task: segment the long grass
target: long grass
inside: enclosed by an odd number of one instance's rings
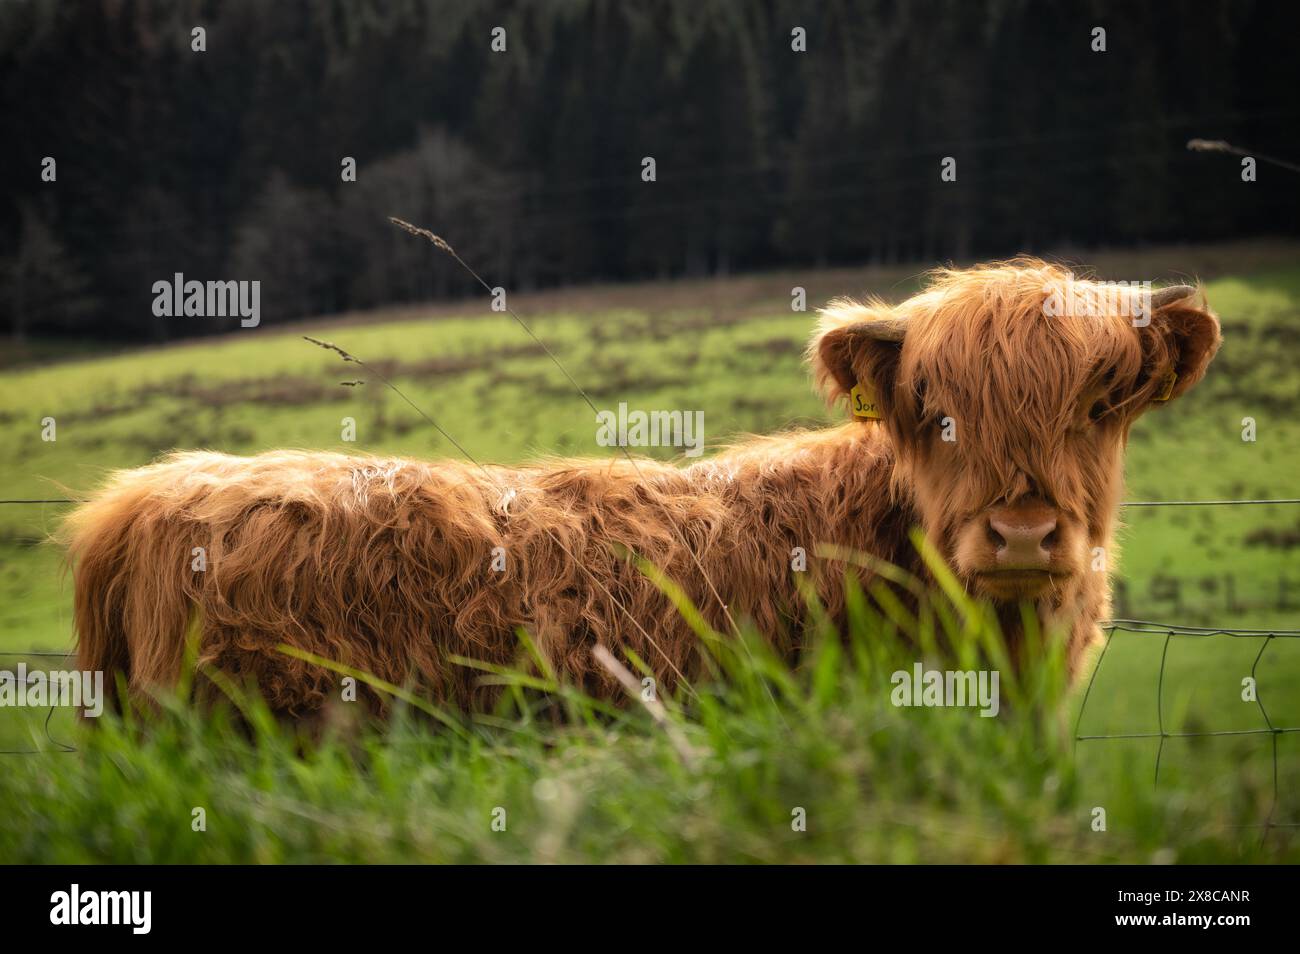
[[[376,686],[394,697],[394,715],[382,726],[344,717],[312,736],[273,719],[253,690],[201,671],[190,678],[216,678],[229,702],[202,713],[175,695],[79,729],[76,753],[12,758],[0,774],[0,858],[12,862],[298,862],[1153,862],[1294,861],[1300,853],[1284,830],[1262,839],[1254,825],[1267,807],[1263,779],[1237,778],[1220,791],[1198,787],[1153,789],[1145,773],[1131,772],[1101,807],[1082,797],[1063,715],[1067,695],[1058,636],[1046,633],[1014,668],[985,606],[970,601],[936,563],[939,584],[909,613],[883,583],[866,593],[850,585],[848,632],[839,634],[813,600],[800,663],[791,668],[749,627],[734,636],[710,630],[690,604],[663,581],[700,636],[710,675],[671,693],[633,693],[646,665],[629,652],[610,654],[630,688],[626,704],[612,704],[559,682],[523,633],[517,665],[500,669],[461,659],[503,690],[494,710],[469,715],[444,711],[396,686]],[[987,719],[974,708],[896,707],[893,676],[922,660],[927,667],[999,668],[1003,712]],[[1105,810],[1105,830],[1097,830],[1098,808]]]

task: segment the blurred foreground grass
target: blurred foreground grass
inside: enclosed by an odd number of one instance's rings
[[[0,858],[21,862],[695,862],[1226,862],[1298,860],[1300,851],[1290,830],[1262,834],[1255,826],[1271,802],[1270,771],[1261,763],[1197,786],[1167,783],[1159,792],[1124,753],[1113,790],[1098,804],[1071,759],[1068,728],[1059,716],[1064,685],[1059,651],[1027,660],[1016,680],[992,628],[969,603],[951,614],[963,622],[949,631],[962,669],[993,661],[1002,672],[1000,717],[982,718],[977,709],[894,706],[895,672],[911,674],[918,652],[864,595],[854,590],[849,640],[814,624],[804,665],[792,673],[754,632],[739,638],[701,632],[718,675],[665,699],[662,725],[635,701],[615,710],[554,682],[522,643],[517,668],[492,677],[509,686],[495,712],[469,718],[439,712],[440,729],[416,710],[402,708],[386,729],[351,725],[308,740],[278,725],[250,693],[229,689],[243,716],[233,728],[230,707],[206,718],[175,699],[151,720],[105,718],[76,736],[80,752],[16,759],[0,777]],[[1281,784],[1294,788],[1294,765],[1288,765]]]

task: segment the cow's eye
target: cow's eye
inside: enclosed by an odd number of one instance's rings
[[[1106,416],[1111,410],[1109,401],[1110,389],[1116,377],[1116,371],[1115,367],[1109,367],[1101,377],[1101,394],[1089,409],[1088,416],[1090,422],[1096,423]]]

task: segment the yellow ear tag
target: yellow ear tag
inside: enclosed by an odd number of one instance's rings
[[[1162,384],[1161,390],[1153,400],[1156,402],[1164,402],[1169,400],[1178,378],[1176,371],[1170,370]]]
[[[882,420],[881,409],[875,398],[874,393],[871,389],[861,384],[857,384],[850,390],[851,405],[854,417],[877,420]]]

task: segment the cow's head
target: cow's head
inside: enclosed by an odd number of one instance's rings
[[[874,401],[896,448],[895,492],[913,504],[924,528],[971,591],[1001,603],[1046,599],[1057,604],[1099,568],[1097,548],[1109,547],[1112,522],[1122,493],[1122,453],[1130,426],[1141,412],[1182,395],[1202,377],[1220,342],[1219,324],[1197,289],[1183,285],[1159,290],[1075,280],[1065,268],[1022,258],[1011,263],[937,272],[927,290],[898,305],[838,300],[825,308],[810,354],[818,382],[830,400],[860,405]]]

